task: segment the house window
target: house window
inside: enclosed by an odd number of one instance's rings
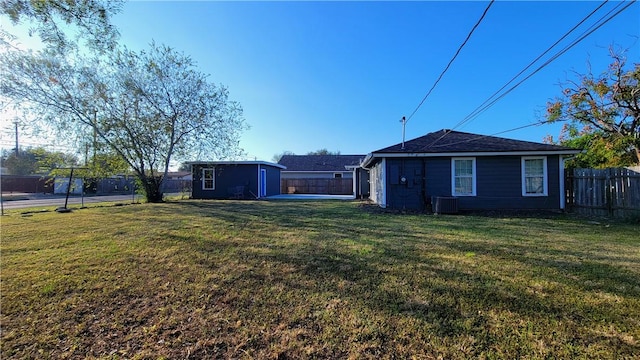
[[[342,173],[334,173],[334,178],[342,178]]]
[[[547,161],[546,157],[522,157],[522,196],[547,196],[548,192],[547,165]]]
[[[452,196],[476,196],[476,158],[452,158]]]
[[[213,168],[206,168],[202,169],[202,189],[205,190],[214,190],[215,188],[215,169]]]

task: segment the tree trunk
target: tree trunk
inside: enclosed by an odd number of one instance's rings
[[[146,176],[140,179],[143,185],[147,202],[152,203],[158,203],[163,201],[163,194],[160,188],[161,184],[161,179],[158,177],[150,177]]]

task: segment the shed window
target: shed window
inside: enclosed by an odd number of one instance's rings
[[[334,178],[342,178],[342,173],[334,173]]]
[[[522,157],[522,196],[547,196],[548,192],[547,165],[547,161],[546,157]]]
[[[215,188],[215,169],[213,168],[206,168],[202,169],[202,189],[205,190],[214,190]]]
[[[452,196],[476,196],[476,158],[452,158]]]

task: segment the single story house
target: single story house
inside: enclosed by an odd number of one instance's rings
[[[277,164],[286,166],[286,170],[282,170],[282,179],[288,179],[315,178],[353,178],[353,166],[358,167],[366,155],[283,155]]]
[[[559,210],[565,207],[564,185],[565,181],[564,163],[567,158],[580,152],[580,150],[554,145],[460,132],[445,129],[372,152],[363,161],[362,166],[370,170],[371,200],[384,208],[415,210],[431,210],[442,213],[463,210],[520,209]]]
[[[278,163],[287,168],[281,172],[282,180],[282,193],[338,194],[343,195],[368,196],[369,192],[368,177],[368,172],[359,166],[366,156],[362,155],[283,155]]]
[[[163,192],[165,193],[186,192],[190,192],[192,184],[192,175],[191,171],[179,171],[175,172],[168,172],[163,184]]]
[[[261,161],[190,161],[192,178],[192,198],[197,199],[258,199],[280,194],[280,180],[281,172],[285,167],[278,164]]]
[[[181,171],[171,172],[171,171],[167,173],[167,180],[192,180],[192,173],[189,171]]]

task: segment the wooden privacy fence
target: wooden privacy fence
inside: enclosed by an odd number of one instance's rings
[[[176,179],[167,179],[164,184],[163,191],[165,193],[189,192],[191,192],[192,188],[192,180]]]
[[[281,179],[281,194],[320,194],[343,195],[353,195],[353,180],[350,178],[320,178],[316,179]]]
[[[0,178],[1,183],[0,187],[3,192],[39,193],[54,193],[54,187],[53,185],[54,181],[53,177],[33,175],[29,176],[9,175],[2,175]]]
[[[576,169],[567,172],[566,181],[566,203],[569,210],[581,213],[595,215],[605,215],[619,217],[631,216],[640,214],[640,172],[623,168],[611,168],[607,169]]]
[[[30,176],[6,175],[0,177],[0,187],[3,193],[10,193],[14,192],[25,193],[54,193],[54,177],[34,175]],[[84,190],[86,194],[111,194],[130,193],[136,185],[136,179],[132,176],[126,177],[116,177],[100,179],[83,179],[84,183]],[[163,192],[168,193],[187,192],[191,192],[192,180],[172,179],[167,179],[164,185]],[[59,177],[60,180],[68,182],[67,177]],[[66,192],[65,184],[62,191]]]

